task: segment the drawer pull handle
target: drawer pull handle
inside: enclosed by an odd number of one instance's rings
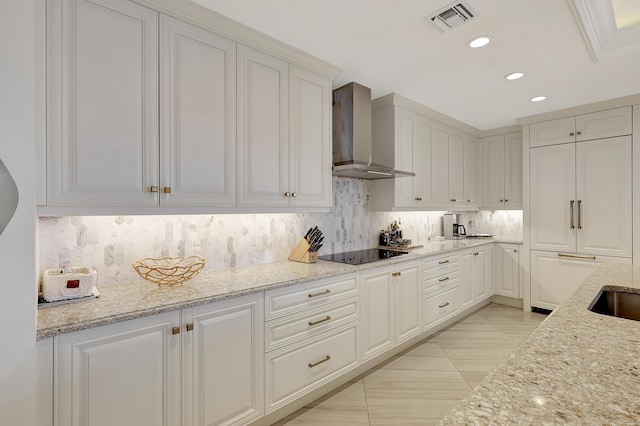
[[[442,278],[437,281],[441,282],[448,281],[450,279],[447,275],[447,277]]]
[[[595,260],[596,260],[596,256],[584,256],[572,255],[560,253],[558,253],[558,257],[574,258],[578,259]]]
[[[445,303],[440,305],[439,304],[439,308],[443,308],[451,304],[448,302]]]
[[[393,275],[391,276],[396,277],[401,276],[401,272],[396,272],[391,274]]]
[[[439,261],[438,264],[443,265],[441,264],[446,264],[450,262],[449,260],[441,260],[443,261]]]
[[[474,256],[478,256],[479,254],[479,252],[477,252],[473,253]]]
[[[310,326],[314,326],[331,320],[332,319],[330,316],[326,316],[326,318],[316,321],[309,321],[308,324]]]
[[[325,358],[315,363],[310,363],[309,362],[308,367],[311,368],[315,367],[321,364],[330,360],[331,360],[330,354],[329,356],[328,354]]]
[[[308,298],[312,298],[328,294],[332,293],[330,289],[328,289],[324,291],[319,293],[312,294],[308,294]]]

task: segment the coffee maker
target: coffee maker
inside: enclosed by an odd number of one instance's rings
[[[462,222],[462,214],[458,213],[445,213],[443,217],[443,236],[447,239],[461,239],[466,237],[466,229]]]

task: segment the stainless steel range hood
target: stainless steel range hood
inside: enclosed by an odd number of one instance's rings
[[[392,165],[386,165],[384,159],[377,159],[379,164],[373,163],[372,138],[371,89],[352,82],[333,91],[333,175],[337,176],[367,179],[384,179],[411,176],[415,176],[415,173],[396,170]]]

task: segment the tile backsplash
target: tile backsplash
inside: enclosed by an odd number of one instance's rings
[[[344,178],[333,178],[333,207],[330,213],[319,213],[190,215],[46,217],[39,218],[39,262],[40,274],[44,269],[58,268],[67,263],[73,266],[91,266],[97,270],[99,286],[140,279],[131,265],[135,260],[146,257],[177,256],[196,254],[208,259],[206,269],[211,270],[286,260],[291,249],[308,228],[317,225],[325,236],[325,243],[319,254],[335,253],[377,246],[378,232],[395,220],[401,221],[405,237],[416,243],[424,243],[431,235],[441,235],[441,212],[412,212],[392,213],[370,212],[368,208],[369,186],[368,181]],[[522,238],[522,213],[518,211],[466,212],[463,217],[465,223],[477,223],[478,227],[467,228],[468,232],[487,232],[510,238]]]

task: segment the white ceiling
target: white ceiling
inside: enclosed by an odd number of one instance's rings
[[[445,34],[423,18],[448,4],[450,0],[195,0],[193,1],[333,64],[343,70],[334,80],[334,88],[355,81],[371,88],[373,98],[395,92],[481,130],[486,130],[515,124],[517,118],[629,95],[640,93],[640,50],[595,62],[568,2],[599,2],[603,0],[469,0],[478,16]],[[493,42],[481,49],[469,49],[466,44],[473,36],[491,34]],[[503,77],[513,71],[524,71],[525,78],[510,82]],[[529,99],[540,94],[548,97],[544,102],[532,103]],[[630,1],[613,0],[620,4]]]

